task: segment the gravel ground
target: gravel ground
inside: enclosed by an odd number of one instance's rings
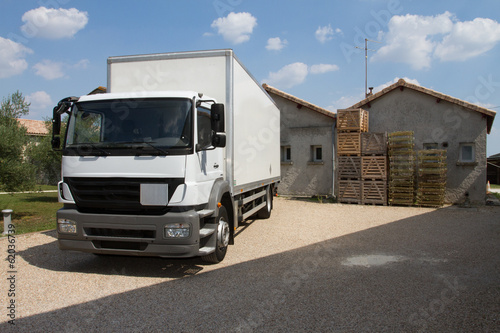
[[[271,219],[250,221],[238,229],[235,245],[230,247],[225,260],[217,265],[206,265],[198,259],[182,260],[124,257],[101,257],[83,253],[59,251],[53,231],[17,236],[16,241],[16,314],[15,327],[8,324],[8,264],[5,260],[0,266],[1,277],[0,294],[1,305],[0,332],[65,332],[193,332],[197,331],[294,332],[498,332],[500,325],[500,207],[424,209],[416,208],[323,204],[277,198]],[[7,254],[7,239],[1,239],[0,244],[2,253]]]

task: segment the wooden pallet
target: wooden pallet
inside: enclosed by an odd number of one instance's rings
[[[337,132],[368,132],[368,111],[361,109],[344,109],[342,110],[337,110]]]
[[[394,148],[394,149],[389,146],[388,149],[388,155],[391,156],[399,156],[404,157],[402,156],[411,157],[414,159],[415,159],[414,147],[413,146],[402,148]]]
[[[396,188],[396,189],[389,187],[388,196],[388,198],[389,204],[394,205],[413,205],[413,204],[415,200],[415,194],[413,188]]]
[[[382,180],[363,180],[362,183],[362,204],[381,204],[385,206],[387,205],[387,185],[386,181]]]
[[[361,133],[361,151],[362,155],[387,155],[387,133]]]
[[[387,156],[361,156],[361,165],[362,169],[361,176],[363,180],[368,179],[387,179]]]
[[[389,142],[393,141],[397,141],[411,139],[413,140],[414,136],[414,132],[412,131],[401,131],[397,132],[392,132],[388,134],[388,136]]]
[[[361,156],[361,133],[338,133],[337,138],[337,154],[340,156]]]
[[[339,179],[353,179],[355,178],[359,179],[361,176],[361,157],[357,156],[338,156],[337,169],[337,174]]]
[[[425,195],[425,196],[417,194],[417,198],[416,205],[420,206],[431,207],[440,207],[444,205],[444,195],[434,196]]]
[[[420,206],[433,207],[439,207],[443,205],[445,200],[447,173],[446,150],[420,150],[417,152],[418,164],[418,183],[416,204]]]
[[[338,201],[342,203],[354,203],[361,204],[361,180],[339,180],[338,184],[339,186],[339,192]]]
[[[420,150],[417,152],[417,156],[419,169],[446,169],[447,165],[447,159],[445,150]]]

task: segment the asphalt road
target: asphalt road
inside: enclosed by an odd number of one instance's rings
[[[276,199],[272,217],[268,220],[254,220],[239,228],[235,246],[230,247],[226,259],[218,265],[206,265],[197,259],[177,260],[155,258],[103,257],[82,253],[59,251],[54,231],[18,236],[15,243],[18,253],[15,264],[14,297],[7,296],[12,285],[7,261],[0,262],[0,298],[3,311],[0,321],[1,332],[266,332],[500,332],[500,207],[424,209],[414,208],[323,204],[281,199]],[[9,301],[15,300],[15,326],[8,323]],[[3,238],[0,242],[2,252],[7,256],[7,240]]]

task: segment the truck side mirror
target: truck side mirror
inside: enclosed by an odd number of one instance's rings
[[[60,148],[60,136],[59,138],[61,127],[61,115],[57,112],[56,108],[54,108],[52,123],[52,141],[51,139],[52,149],[56,150]]]
[[[224,132],[225,132],[224,123],[225,125],[224,108],[224,104],[216,103],[211,105],[211,125],[212,129],[215,133]]]
[[[216,147],[224,148],[226,145],[226,137],[225,133],[214,133],[213,137],[212,138],[212,146],[218,148]]]
[[[61,142],[60,137],[54,137],[54,135],[51,141],[52,148],[55,150],[60,148],[60,146]]]
[[[70,113],[70,108],[74,102],[78,101],[78,97],[68,97],[63,99],[53,108],[53,112],[52,127],[53,127],[51,145],[54,150],[59,149],[61,144],[60,134],[61,128],[61,115],[64,113]]]

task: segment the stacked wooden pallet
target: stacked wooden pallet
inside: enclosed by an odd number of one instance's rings
[[[414,134],[411,130],[406,132],[393,132],[388,135],[389,169],[389,204],[394,205],[405,205],[409,206],[414,204],[415,178],[415,165]]]
[[[422,206],[435,207],[439,207],[443,205],[444,201],[446,185],[446,175],[447,171],[446,154],[446,150],[421,150],[417,152],[418,162],[418,178],[417,201],[417,205]]]
[[[387,137],[385,133],[361,133],[361,175],[362,181],[361,188],[362,192],[361,199],[361,204],[378,204],[387,205]]]
[[[337,154],[337,177],[339,192],[338,201],[344,203],[353,203],[362,204],[361,162],[361,134],[368,131],[368,112],[362,109],[346,109],[337,111],[337,144],[336,148]]]

